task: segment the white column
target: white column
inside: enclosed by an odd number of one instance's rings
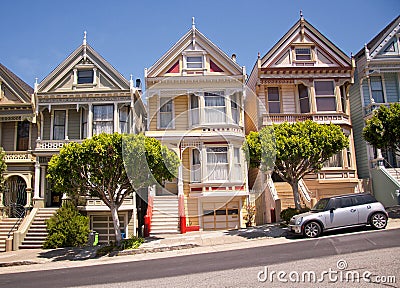
[[[73,72],[73,85],[77,85],[78,79],[77,73],[77,69],[74,69]]]
[[[93,68],[93,85],[97,85],[97,68],[95,68],[97,67]]]
[[[69,113],[69,109],[66,109],[65,124],[65,140],[68,140],[69,139],[68,134],[68,125]]]
[[[40,199],[40,183],[41,169],[40,164],[41,163],[37,162],[35,164],[35,174],[34,191],[34,195],[33,199]]]
[[[114,106],[114,132],[120,132],[118,127],[119,125],[118,104],[115,103]]]
[[[40,178],[40,191],[39,198],[46,198],[45,192],[46,190],[46,181],[45,177],[46,167],[41,166],[40,168],[41,172],[40,173],[44,176]]]
[[[89,103],[88,111],[87,124],[87,138],[91,138],[93,133],[93,107],[92,103]]]
[[[181,162],[178,169],[178,196],[183,196],[184,192],[183,185],[183,167],[182,162]]]
[[[231,107],[231,95],[229,94],[230,95],[226,95],[225,99],[226,107],[226,123],[233,123]]]

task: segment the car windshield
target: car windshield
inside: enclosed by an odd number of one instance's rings
[[[322,198],[324,199],[320,199],[311,210],[312,211],[324,211],[326,208],[328,204],[329,200],[329,198]]]

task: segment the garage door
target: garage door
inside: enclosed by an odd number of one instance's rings
[[[114,226],[113,225],[112,217],[107,215],[91,215],[90,220],[91,225],[91,230],[93,230],[99,233],[99,243],[110,243],[111,241],[115,242]],[[125,219],[125,215],[119,215],[120,224],[121,228],[121,233],[124,233],[125,229],[123,228],[126,226]]]
[[[235,229],[239,228],[240,219],[239,218],[239,202],[235,201],[227,203],[203,203],[203,230],[216,230]]]

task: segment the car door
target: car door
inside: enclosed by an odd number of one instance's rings
[[[374,202],[374,198],[370,195],[361,195],[359,196],[355,196],[354,199],[353,199],[359,212],[359,224],[365,224],[368,222],[368,218],[372,210],[372,205],[370,204]]]
[[[341,198],[331,199],[335,200],[329,208],[331,209],[326,213],[325,219],[327,229],[337,228],[346,226],[357,225],[358,223],[358,210],[353,204],[352,197],[345,197]]]

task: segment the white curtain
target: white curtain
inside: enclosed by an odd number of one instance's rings
[[[207,148],[207,169],[208,179],[211,180],[227,180],[228,178],[228,166],[227,147],[209,147],[211,148]]]
[[[205,92],[204,96],[205,104],[205,122],[208,123],[225,123],[226,121],[225,101],[225,97],[220,95],[224,94],[221,92],[212,93],[210,92]]]
[[[93,106],[93,133],[94,135],[102,133],[112,134],[113,132],[113,105],[101,105],[97,106]]]
[[[235,180],[242,180],[241,162],[240,159],[240,148],[234,148],[233,170],[232,177]]]

